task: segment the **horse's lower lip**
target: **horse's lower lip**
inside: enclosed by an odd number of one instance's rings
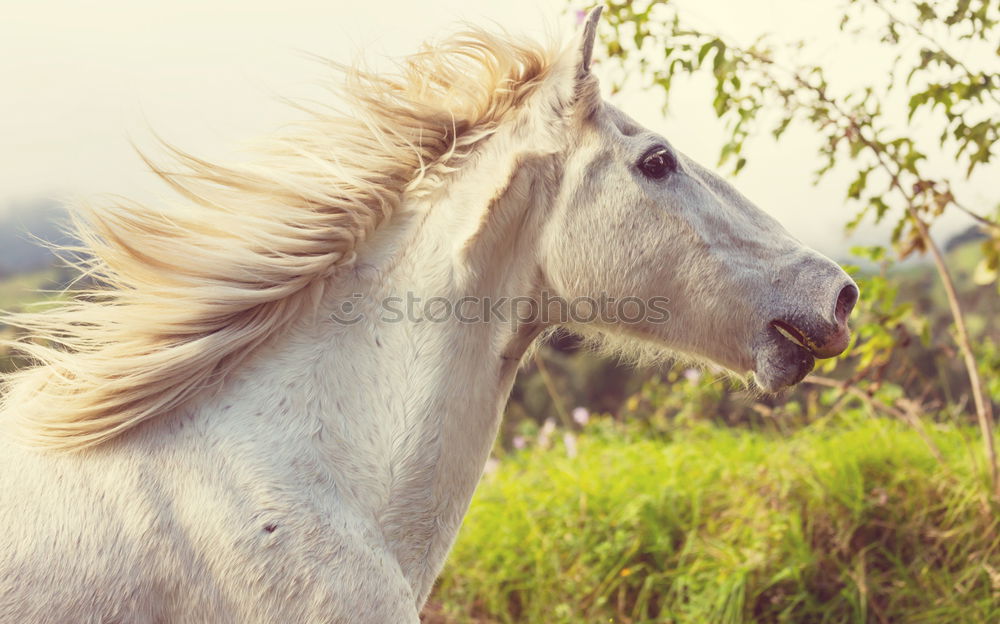
[[[789,339],[773,327],[769,327],[762,345],[758,350],[754,375],[757,385],[766,392],[777,392],[796,384],[812,371],[816,359],[810,350]]]
[[[792,386],[797,384],[803,380],[812,370],[816,359],[813,354],[804,349],[801,359],[797,363],[797,369],[795,374],[789,381],[787,386]]]

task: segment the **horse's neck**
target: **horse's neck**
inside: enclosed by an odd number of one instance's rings
[[[308,363],[295,392],[310,395],[306,420],[320,423],[321,435],[312,437],[335,482],[350,484],[339,501],[378,521],[381,532],[420,601],[426,597],[459,527],[491,449],[519,361],[541,328],[530,325],[515,326],[503,319],[469,323],[380,319],[380,301],[387,296],[444,297],[451,301],[470,296],[496,299],[531,294],[536,269],[533,261],[535,227],[503,231],[526,223],[504,218],[500,227],[489,223],[489,210],[505,210],[508,216],[530,208],[487,198],[481,201],[491,209],[451,205],[405,215],[384,230],[359,258],[355,269],[335,281],[336,292],[327,296],[324,308],[343,311],[347,299],[366,317],[352,326],[328,321],[323,313],[318,321],[300,326],[277,361]],[[480,199],[465,193],[454,193],[445,201],[466,203]],[[510,196],[531,197],[530,189],[522,189]],[[531,184],[530,177],[508,183]]]

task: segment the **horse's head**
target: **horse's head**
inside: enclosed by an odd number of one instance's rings
[[[580,329],[610,335],[637,337],[674,351],[708,359],[740,373],[752,372],[761,388],[770,392],[798,383],[811,369],[815,359],[839,355],[849,343],[848,318],[859,294],[852,279],[835,263],[798,242],[781,225],[716,175],[681,154],[665,138],[639,125],[615,107],[599,99],[589,68],[596,14],[590,14],[578,52],[573,101],[564,116],[569,138],[565,146],[562,184],[542,237],[542,269],[547,287],[564,298],[586,297],[609,304],[610,316]],[[658,312],[669,309],[669,319]]]

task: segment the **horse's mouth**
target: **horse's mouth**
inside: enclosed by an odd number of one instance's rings
[[[798,383],[813,370],[816,358],[807,346],[808,342],[802,334],[793,327],[782,324],[777,326],[771,324],[762,335],[755,353],[754,380],[764,392],[775,393]]]
[[[779,334],[796,345],[812,353],[816,352],[816,348],[802,331],[789,323],[779,320],[772,320],[770,324]]]

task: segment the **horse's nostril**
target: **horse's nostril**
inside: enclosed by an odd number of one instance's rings
[[[858,288],[852,283],[844,287],[839,293],[836,305],[835,314],[835,318],[838,324],[845,324],[853,309],[858,299],[859,293]]]

